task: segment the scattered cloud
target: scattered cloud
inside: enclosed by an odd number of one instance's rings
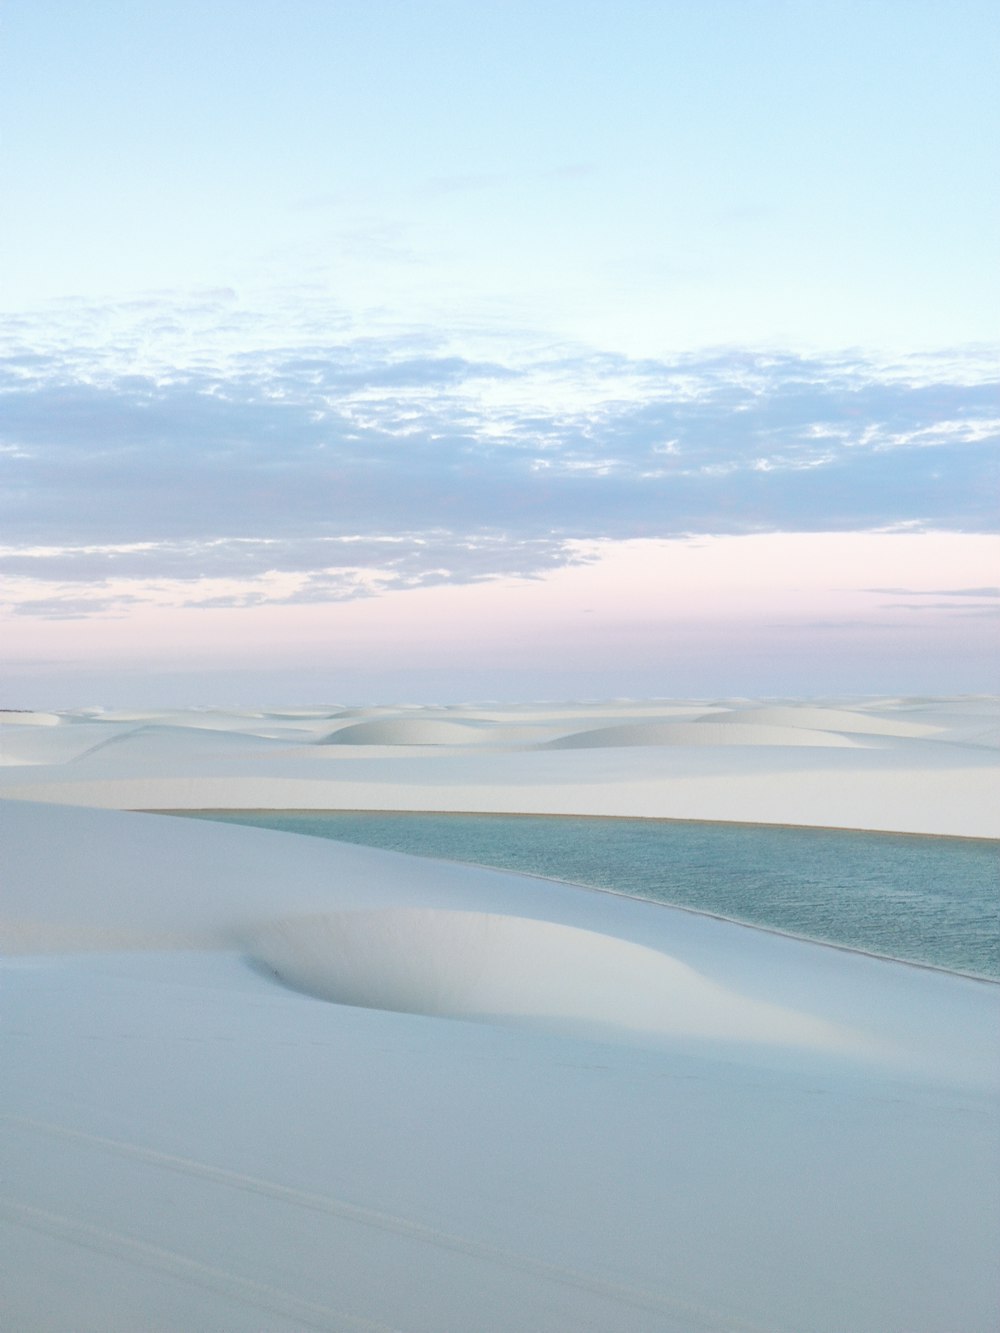
[[[944,612],[954,616],[980,618],[994,618],[1000,616],[1000,608],[991,603],[981,603],[931,602],[926,601],[917,603],[883,603],[881,609],[923,613],[930,612]]]
[[[129,595],[105,595],[98,589],[94,595],[86,597],[63,596],[58,594],[39,598],[26,598],[15,603],[11,609],[15,615],[35,616],[50,620],[64,620],[87,619],[97,616],[104,618],[124,618],[130,607],[142,602],[142,598]]]
[[[232,291],[200,293],[185,305],[153,296],[127,311],[81,308],[62,330],[25,319],[9,321],[0,366],[1,574],[24,589],[62,585],[58,596],[23,595],[21,612],[82,614],[93,604],[70,590],[132,579],[132,596],[156,578],[190,586],[192,605],[205,578],[247,581],[245,592],[201,592],[207,598],[338,600],[388,588],[539,574],[581,558],[579,543],[591,540],[798,531],[911,530],[990,531],[996,526],[997,387],[976,365],[966,374],[954,352],[886,367],[857,355],[823,358],[720,350],[666,361],[638,360],[581,349],[513,347],[486,356],[463,353],[422,331],[360,337],[335,326],[286,346],[267,346]],[[227,332],[225,355],[205,344],[153,365],[146,344],[181,346],[185,328],[201,321]],[[870,589],[893,597],[996,598],[998,588],[920,590]],[[270,574],[288,575],[277,587],[254,591],[248,584]]]
[[[915,589],[900,587],[872,588],[865,590],[874,593],[915,597],[963,597],[986,598],[1000,598],[1000,587],[994,586],[983,586],[952,589]]]
[[[827,631],[840,632],[845,630],[878,633],[899,631],[906,627],[898,623],[857,619],[844,618],[825,620],[821,619],[780,622],[770,624],[766,628],[805,633],[817,631]]]

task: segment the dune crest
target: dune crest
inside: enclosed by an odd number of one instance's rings
[[[714,714],[704,721],[682,722],[645,722],[609,726],[576,732],[544,743],[538,748],[557,749],[578,749],[602,747],[699,746],[813,746],[847,748],[859,748],[859,742],[834,732],[780,724],[746,723],[737,727],[731,724],[733,718],[718,722]]]
[[[863,1040],[836,1025],[780,1005],[753,1000],[704,977],[692,967],[667,954],[614,937],[560,923],[493,912],[400,908],[289,917],[260,925],[249,939],[252,956],[294,987],[328,1001],[368,1008],[454,1018],[529,1021],[542,1026],[553,1022],[581,1033],[692,1037],[859,1052]]]
[[[706,715],[705,722],[745,725],[769,726],[905,738],[929,737],[940,734],[944,729],[937,725],[882,717],[866,712],[833,708],[797,705],[793,706],[767,706],[751,707]]]
[[[476,722],[417,718],[390,718],[367,720],[347,725],[320,739],[317,743],[323,745],[434,745],[474,743],[482,739],[482,727]]]

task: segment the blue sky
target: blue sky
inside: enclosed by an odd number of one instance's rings
[[[993,247],[999,224],[995,178],[997,23],[988,3],[815,3],[425,3],[89,3],[8,0],[4,8],[1,106],[6,136],[3,254],[19,257],[3,286],[18,307],[72,294],[93,297],[223,286],[251,292],[320,289],[355,318],[469,321],[474,329],[517,325],[636,351],[676,351],[716,343],[935,349],[996,336],[991,314],[1000,304]]]
[[[609,660],[579,687],[618,694],[630,680],[653,692],[741,691],[739,671],[709,673],[728,611],[678,552],[698,548],[722,590],[752,565],[761,575],[744,600],[748,690],[988,688],[997,570],[995,527],[998,332],[997,25],[992,5],[965,3],[385,3],[7,3],[0,28],[0,159],[6,207],[0,220],[0,553],[6,649],[15,678],[123,688],[121,673],[191,672],[190,690],[221,689],[257,653],[268,690],[360,690],[383,649],[379,616],[449,695],[503,691],[503,678],[451,646],[436,665],[419,625],[478,614],[500,661],[541,584],[557,609],[564,572],[592,578],[594,615],[613,639],[622,590],[597,596],[600,568],[627,574],[636,542],[653,570],[646,606],[630,610],[637,674]],[[803,597],[780,613],[804,628],[791,645],[774,637],[776,585],[760,541],[800,535]],[[583,640],[568,621],[564,637],[510,659],[510,681],[574,684],[560,662],[578,660]],[[851,606],[821,556],[823,533],[845,563],[852,539],[875,565],[851,575]],[[672,659],[663,623],[687,627],[684,663]],[[381,688],[407,692],[403,669]]]

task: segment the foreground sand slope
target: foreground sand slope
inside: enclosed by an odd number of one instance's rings
[[[995,1042],[1000,987],[838,951],[700,916],[557,883],[244,827],[20,801],[0,804],[4,881],[0,910],[1,1061],[4,1072],[0,1298],[9,1328],[84,1333],[184,1330],[455,1330],[750,1331],[986,1333],[998,1320],[995,1256],[1000,1250]]]
[[[147,809],[215,808],[445,810],[621,815],[817,825],[1000,838],[1000,707],[995,699],[958,698],[931,700],[839,700],[781,703],[691,701],[512,707],[337,709],[243,712],[0,714],[0,796],[116,808]]]
[[[249,828],[135,812],[143,808],[455,809],[735,819],[997,836],[998,708],[994,700],[635,701],[559,706],[0,714],[0,868],[0,1219],[2,1324],[21,1333],[162,1333],[396,1329],[411,1333],[743,1331],[747,1333],[991,1333],[1000,1323],[1000,1128],[997,1101],[1000,986],[840,951],[698,915],[559,883]]]

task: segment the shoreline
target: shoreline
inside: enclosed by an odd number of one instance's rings
[[[486,862],[472,861],[424,852],[403,852],[398,849],[377,847],[403,856],[417,856],[459,867],[466,866],[498,871],[545,883],[558,883],[569,887],[653,905],[735,925],[766,934],[816,945],[846,953],[993,986],[1000,986],[1000,978],[955,969],[922,960],[903,958],[815,936],[802,934],[689,905],[627,892],[601,885],[594,885],[553,875],[544,875]],[[250,815],[299,815],[346,814],[455,816],[550,819],[634,819],[638,822],[691,823],[743,827],[803,829],[818,828],[823,831],[857,833],[872,836],[948,839],[951,835],[925,834],[899,834],[877,830],[838,829],[816,826],[751,824],[742,821],[702,820],[648,820],[627,816],[589,816],[528,814],[516,815],[495,811],[485,814],[470,812],[371,810],[217,810],[139,810],[132,812],[179,818],[211,819],[215,814]],[[377,848],[374,844],[325,837],[321,834],[299,833],[294,830],[268,829],[273,832],[285,832],[356,846]],[[993,839],[958,838],[957,841],[976,841],[994,843]],[[219,823],[240,826],[240,820],[219,820]],[[244,823],[245,827],[268,827]]]
[[[1000,848],[1000,836],[940,833],[846,825],[673,816],[601,814],[494,809],[479,811],[473,810],[382,807],[245,807],[129,807],[130,812],[176,816],[240,815],[245,814],[302,816],[317,815],[381,815],[467,817],[488,819],[494,817],[557,820],[583,820],[645,823],[650,824],[690,824],[752,828],[831,832],[871,836],[987,843]]]

